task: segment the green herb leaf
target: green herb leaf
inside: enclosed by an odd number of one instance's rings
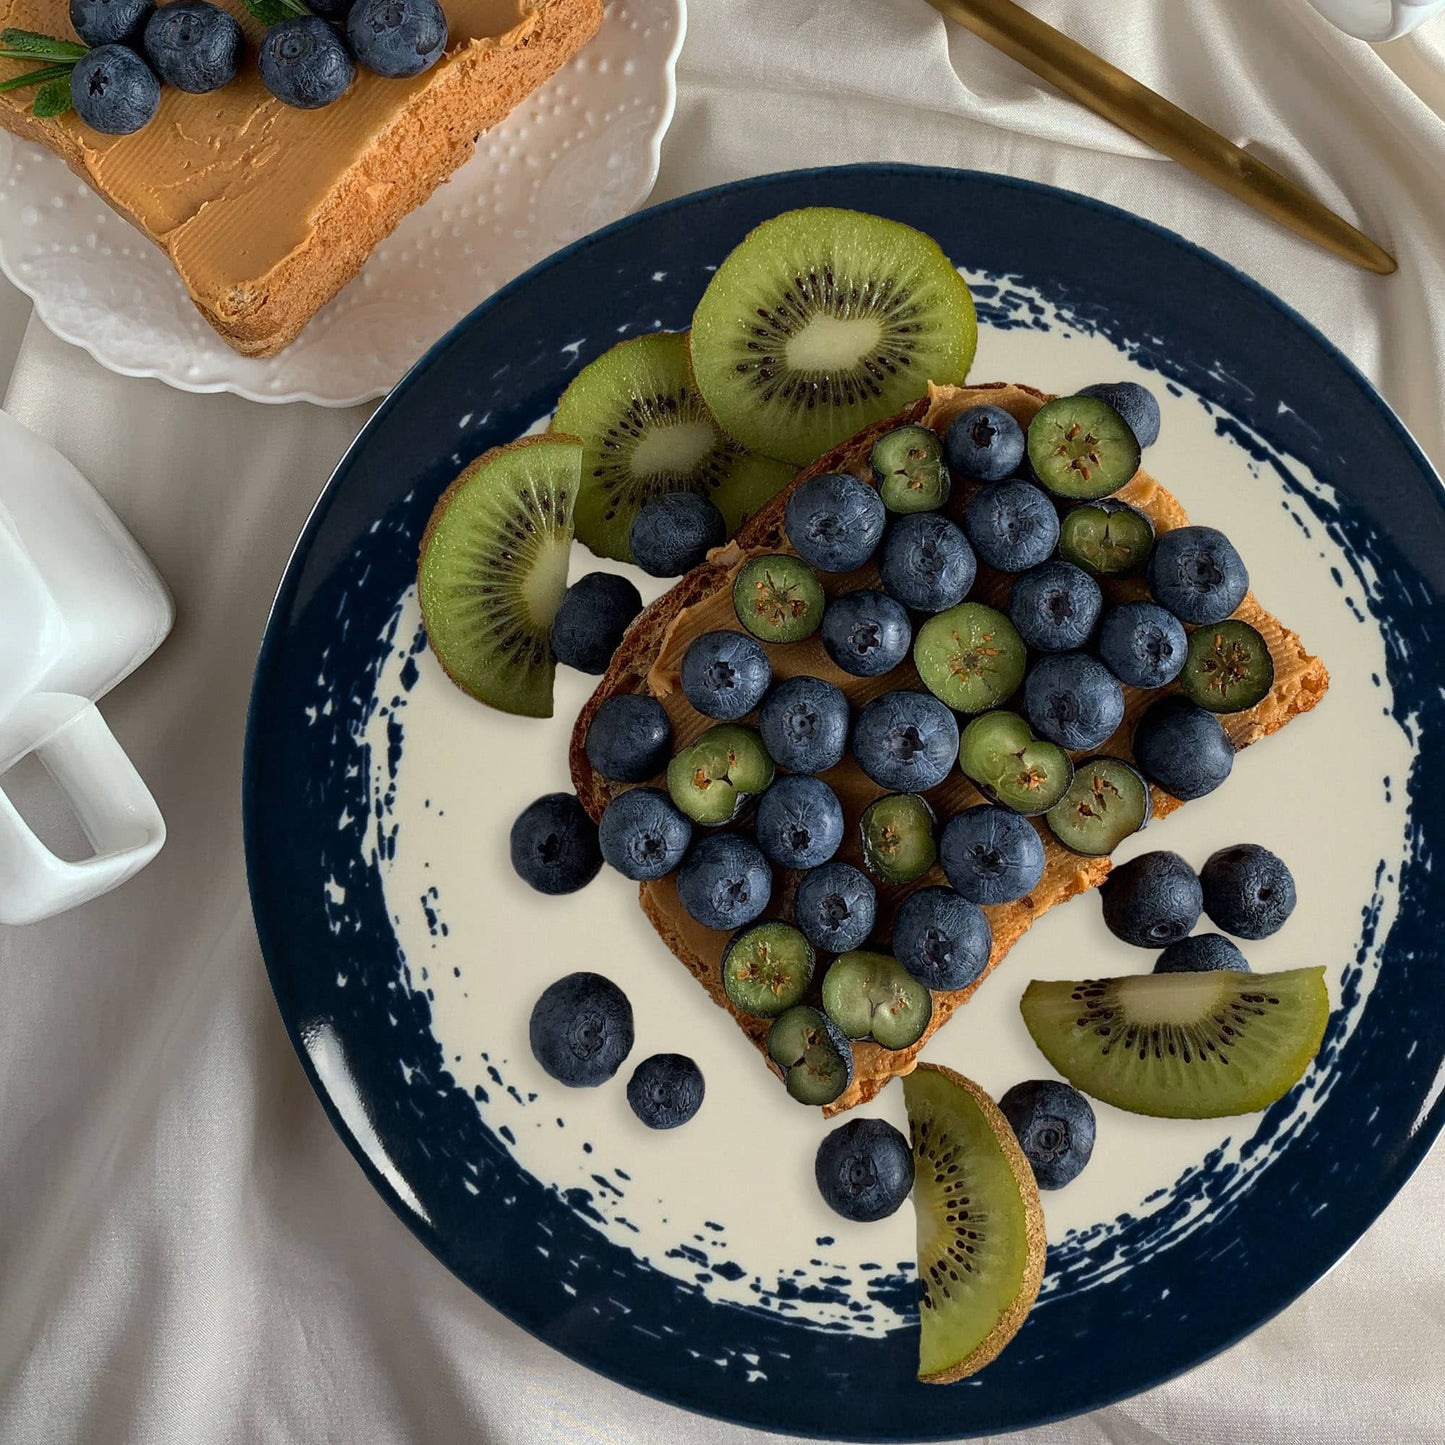
[[[43,85],[37,94],[32,104],[32,114],[37,118],[53,118],[64,114],[73,109],[69,81],[57,78]]]
[[[307,16],[313,13],[301,0],[243,0],[248,12],[259,22],[268,28],[289,19]]]
[[[67,78],[73,66],[69,65],[53,65],[25,73],[0,82],[0,93],[6,92],[34,85],[41,85],[59,79]]]
[[[15,59],[45,59],[57,63],[75,63],[89,51],[87,45],[21,29],[7,28],[0,31],[0,57]]]

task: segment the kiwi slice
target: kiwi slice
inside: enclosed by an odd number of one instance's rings
[[[550,640],[552,622],[566,586],[584,444],[571,436],[528,437],[484,454],[469,465],[438,499],[421,541],[417,592],[428,642],[449,678],[472,697],[506,712],[537,717],[552,716],[555,663]]]
[[[1036,739],[1024,718],[1010,711],[994,710],[976,716],[963,731],[960,740],[959,756],[961,769],[989,799],[1028,817],[1045,813],[1063,797],[1073,780],[1074,766],[1066,750],[1050,742]]]
[[[1322,966],[1261,975],[1226,971],[1137,975],[1084,982],[1033,981],[1020,1002],[1024,1020],[1039,1049],[1071,1084],[1096,1098],[1130,1112],[1166,1118],[1212,1118],[1255,1112],[1279,1100],[1299,1079],[1319,1049],[1330,1008]]]
[[[1042,485],[1057,496],[1077,500],[1093,500],[1111,495],[1131,480],[1138,470],[1141,456],[1139,443],[1123,418],[1109,404],[1092,397],[1071,395],[1046,403],[1035,415],[1027,429],[1027,453],[1031,467]]]
[[[1132,764],[1114,757],[1098,756],[1077,763],[1069,788],[1047,814],[1049,830],[1067,849],[1085,856],[1107,856],[1125,839],[1146,826],[1152,814],[1152,795],[1146,779]]]
[[[709,283],[694,314],[690,342],[693,372],[700,392],[726,433],[753,451],[801,465],[925,393],[928,383],[962,383],[973,360],[977,333],[974,306],[966,284],[935,241],[906,225],[863,213],[825,207],[786,212],[760,225],[727,256]]]
[[[1266,639],[1252,625],[1236,619],[1230,619],[1196,629],[1190,636],[1180,680],[1183,691],[1193,701],[1213,713],[1230,713],[1254,707],[1269,693],[1276,672]]]
[[[932,994],[926,986],[906,971],[893,956],[871,951],[853,951],[837,957],[829,967],[822,983],[822,1000],[825,1012],[850,1039],[870,1038],[889,1051],[906,1048],[921,1038],[933,1016]]]
[[[947,1384],[973,1374],[994,1359],[1020,1329],[1038,1295],[1047,1249],[1043,1214],[1036,1179],[1014,1133],[998,1106],[975,1083],[942,1066],[922,1063],[902,1080],[915,1164],[913,1199],[916,1216],[921,1329],[918,1377],[924,1383]]]
[[[854,1064],[851,1045],[837,1025],[819,1010],[798,1004],[778,1016],[769,1030],[766,1043],[769,1056],[783,1073],[788,1093],[802,1104],[824,1106],[833,1102],[847,1089],[853,1078]]]
[[[1002,613],[982,603],[964,602],[927,620],[919,629],[914,642],[914,661],[924,685],[951,709],[964,714],[978,714],[1008,699],[1024,681],[1027,661],[1026,647],[1011,621]]]
[[[674,803],[691,821],[715,827],[731,821],[742,809],[748,798],[770,786],[776,770],[756,729],[736,724],[720,724],[705,731],[692,745],[679,751],[670,762],[666,774],[667,789]]]
[[[878,798],[864,810],[860,824],[864,860],[867,868],[885,884],[902,885],[915,881],[926,873],[936,862],[935,815],[925,800],[914,794],[892,794]]]
[[[787,643],[801,641],[814,633],[821,623],[826,603],[822,586],[813,570],[798,557],[786,554],[754,556],[740,568],[733,585],[733,602],[736,615],[745,629],[764,642]]]
[[[924,426],[910,425],[892,429],[877,440],[870,453],[870,467],[882,501],[890,513],[905,514],[937,510],[947,501],[951,488],[951,479],[943,458],[943,445],[937,434]]]
[[[576,503],[576,534],[596,555],[631,562],[629,535],[632,522],[644,504],[671,492],[692,491],[707,497],[721,510],[731,534],[791,479],[791,469],[767,458],[754,456],[724,434],[691,380],[687,333],[657,332],[619,343],[580,371],[561,396],[551,429],[583,438],[582,487]]]
[[[811,980],[815,963],[815,951],[798,928],[781,921],[764,921],[739,931],[729,943],[721,964],[725,994],[738,1010],[755,1017],[773,1019],[798,1003]]]
[[[1058,548],[1060,557],[1099,576],[1121,576],[1140,570],[1148,560],[1155,538],[1153,523],[1147,515],[1113,497],[1078,506],[1067,512],[1061,520]]]

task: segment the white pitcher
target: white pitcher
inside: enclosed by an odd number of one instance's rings
[[[1310,0],[1316,9],[1339,28],[1361,39],[1378,43],[1402,37],[1445,8],[1445,0]]]

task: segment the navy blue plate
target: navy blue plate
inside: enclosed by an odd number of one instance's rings
[[[1078,196],[987,174],[873,165],[767,177],[686,197],[631,217],[570,247],[492,297],[431,350],[387,399],[338,468],[306,528],[280,590],[260,654],[249,719],[244,790],[247,859],[256,921],[277,1001],[299,1055],[332,1120],[375,1186],[440,1260],[501,1311],[576,1360],[659,1398],[753,1426],[832,1438],[912,1441],[1013,1429],[1095,1407],[1167,1379],[1235,1341],[1298,1295],[1349,1248],[1394,1195],[1445,1122],[1445,1099],[1431,1092],[1445,1057],[1435,922],[1445,901],[1445,874],[1428,866],[1445,808],[1445,778],[1417,765],[1408,780],[1415,845],[1400,874],[1401,903],[1361,1022],[1334,1063],[1349,1086],[1334,1088],[1309,1124],[1229,1210],[1106,1282],[1036,1309],[1014,1345],[972,1382],[948,1389],[914,1383],[916,1340],[908,1329],[875,1338],[833,1333],[706,1298],[610,1242],[519,1165],[445,1069],[425,996],[396,988],[401,957],[368,850],[388,846],[354,822],[369,816],[365,785],[339,764],[376,685],[379,637],[414,570],[417,542],[434,500],[467,458],[515,437],[548,411],[575,368],[625,331],[685,327],[711,267],[757,222],[793,206],[861,208],[919,226],[967,268],[1015,276],[1133,348],[1135,358],[1237,419],[1338,489],[1338,507],[1318,516],[1323,530],[1371,564],[1383,584],[1366,604],[1386,640],[1395,712],[1413,730],[1417,759],[1445,746],[1445,658],[1429,635],[1445,584],[1445,516],[1437,479],[1410,437],[1358,372],[1309,325],[1245,277],[1170,233]],[[307,711],[322,680],[338,706],[323,717]],[[539,1224],[554,1240],[550,1266],[533,1249]],[[346,926],[332,907],[338,888],[346,892]],[[699,1369],[698,1357],[726,1356],[727,1367]],[[774,1367],[753,1373],[742,1351]]]

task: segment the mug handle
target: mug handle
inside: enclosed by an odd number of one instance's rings
[[[36,693],[20,700],[0,724],[0,774],[30,753],[38,757],[70,804],[95,853],[75,863],[58,858],[35,834],[0,789],[0,924],[21,924],[39,921],[106,893],[128,879],[153,858],[166,840],[165,825],[153,797],[91,700],[70,694]]]

